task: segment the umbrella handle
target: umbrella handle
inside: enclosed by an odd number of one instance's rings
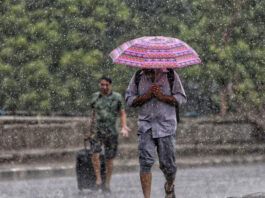
[[[157,72],[158,69],[154,69],[155,74],[155,78],[153,80],[151,77],[152,83],[154,83],[156,78]],[[159,70],[159,72],[160,72],[160,71]]]
[[[154,79],[152,76],[152,73],[151,76],[152,85],[155,81],[156,73],[156,69],[153,69],[155,73],[154,75]]]
[[[157,72],[156,69],[154,69],[155,75],[154,79],[152,79],[152,83],[156,82],[155,81],[156,76]]]

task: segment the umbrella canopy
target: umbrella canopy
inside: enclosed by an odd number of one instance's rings
[[[197,53],[189,46],[184,42],[176,38],[157,36],[149,37],[143,37],[132,40],[124,43],[112,51],[109,55],[113,59],[114,63],[122,64],[136,67],[145,68],[181,68],[187,66],[202,63]]]

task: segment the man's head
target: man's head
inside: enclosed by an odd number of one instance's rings
[[[105,76],[103,76],[100,78],[99,85],[100,91],[102,95],[109,95],[111,93],[112,85],[112,81],[109,77]]]
[[[155,76],[157,72],[156,71],[160,70],[158,69],[143,69],[143,71],[145,75],[150,77],[153,83],[155,80]]]
[[[143,69],[144,74],[147,75],[151,75],[155,73],[155,70],[153,69]]]

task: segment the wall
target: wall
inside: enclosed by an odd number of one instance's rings
[[[82,146],[84,134],[88,131],[88,127],[89,119],[82,117],[4,117],[0,117],[0,151],[10,150],[33,149],[42,149],[46,148],[51,149],[76,148]],[[176,139],[178,144],[220,144],[231,143],[235,144],[246,143],[254,143],[257,141],[254,135],[255,133],[255,126],[250,123],[247,123],[243,121],[233,120],[227,120],[207,118],[182,118],[182,121],[178,128]],[[137,140],[137,118],[128,118],[128,124],[132,131],[129,138],[120,137],[120,143],[135,143]]]

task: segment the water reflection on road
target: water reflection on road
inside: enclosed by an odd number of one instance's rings
[[[177,197],[186,198],[222,198],[232,196],[241,196],[252,193],[265,191],[265,164],[260,164],[256,165],[240,166],[218,167],[180,169],[178,172],[175,186]],[[75,177],[69,177],[38,179],[23,181],[4,181],[0,182],[0,198],[65,198],[84,198],[88,197],[99,198],[107,197],[114,198],[137,198],[143,197],[142,194],[139,179],[139,173],[126,173],[113,175],[111,187],[112,188],[112,192],[111,196],[105,196],[101,193],[93,193],[86,191],[81,193],[77,189]],[[164,197],[164,192],[163,188],[164,180],[163,175],[158,171],[154,171],[152,187],[152,198],[159,198]]]

